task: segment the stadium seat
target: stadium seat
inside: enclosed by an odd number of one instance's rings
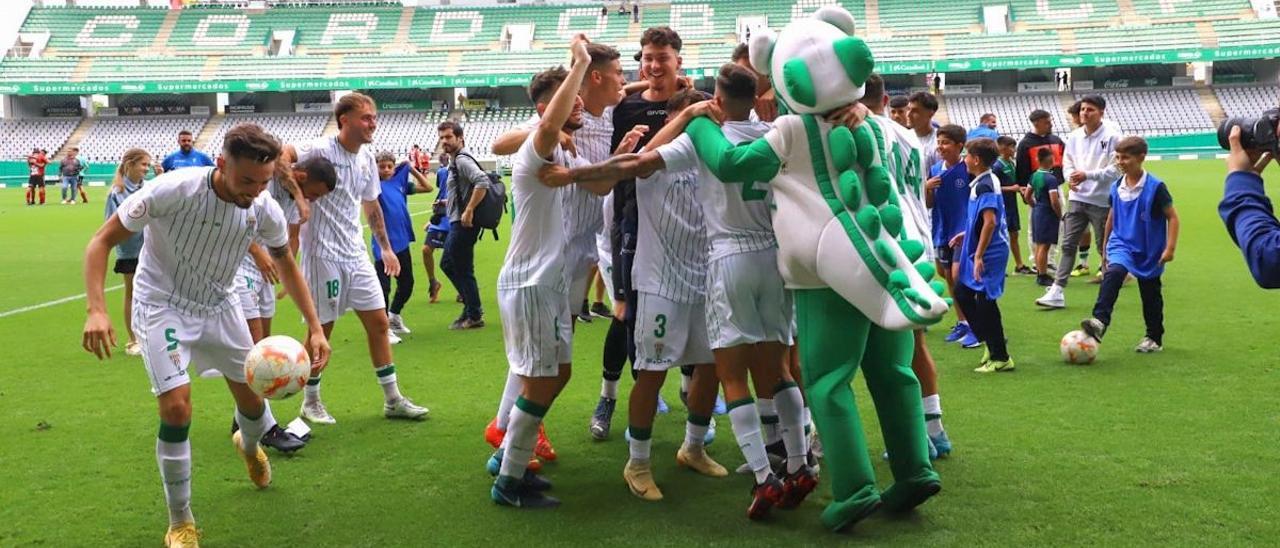
[[[1231,117],[1241,116],[1254,117],[1263,111],[1280,106],[1280,86],[1272,85],[1245,85],[1241,86],[1215,86],[1214,91],[1222,106],[1226,116]]]
[[[156,163],[177,149],[177,134],[186,129],[197,136],[208,121],[208,117],[178,116],[136,116],[115,118],[109,117],[97,118],[88,132],[79,143],[81,157],[90,162],[118,162],[126,150],[137,147],[149,151]]]
[[[997,131],[1003,135],[1019,138],[1032,129],[1028,116],[1033,110],[1042,109],[1050,113],[1055,133],[1066,134],[1071,128],[1061,102],[1061,95],[1054,93],[1023,93],[1017,94],[950,95],[944,97],[951,122],[961,126],[967,130],[976,127],[984,113],[994,113],[997,117]]]
[[[1143,136],[1176,135],[1212,131],[1214,127],[1208,113],[1204,109],[1196,92],[1188,88],[1166,88],[1166,89],[1098,90],[1075,93],[1077,100],[1089,94],[1100,94],[1107,100],[1106,117],[1118,123],[1125,133]]]
[[[36,146],[54,153],[61,148],[81,121],[80,117],[68,117],[66,118],[8,118],[0,119],[0,159],[24,159]]]

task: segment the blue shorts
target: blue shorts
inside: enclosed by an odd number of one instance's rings
[[[1051,208],[1043,207],[1034,207],[1031,214],[1031,219],[1033,234],[1033,243],[1038,244],[1054,244],[1058,243],[1060,222],[1054,214]]]
[[[427,246],[438,249],[443,249],[445,245],[445,240],[448,235],[448,231],[444,231],[431,229],[428,229],[425,242]]]
[[[942,265],[947,266],[952,264],[955,251],[953,247],[946,245],[935,248],[935,257],[937,262]]]

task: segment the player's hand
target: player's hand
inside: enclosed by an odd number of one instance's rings
[[[1080,171],[1074,171],[1068,179],[1073,189],[1081,183],[1086,180],[1086,176],[1084,172]]]
[[[1245,171],[1250,171],[1260,174],[1272,159],[1272,155],[1268,152],[1263,152],[1256,150],[1245,150],[1240,143],[1241,128],[1237,126],[1232,128],[1229,136],[1230,150],[1227,160],[1228,172]]]
[[[826,120],[834,125],[840,126],[844,126],[852,130],[862,123],[870,113],[868,108],[860,102],[855,102],[830,112],[826,116]]]
[[[932,177],[926,181],[925,188],[927,190],[933,190],[941,186],[942,181],[941,177],[936,176]]]
[[[542,167],[539,171],[538,175],[540,180],[546,185],[554,188],[568,185],[573,183],[571,172],[568,168],[557,164],[549,164]]]
[[[1035,202],[1033,193],[1030,187],[1023,187],[1020,192],[1022,196],[1023,202],[1028,205],[1034,205]]]
[[[772,122],[776,120],[778,113],[776,99],[774,90],[771,88],[768,92],[756,98],[754,108],[759,119],[765,122]]]
[[[965,233],[962,232],[954,236],[950,241],[948,245],[953,248],[957,248],[964,242]]]
[[[274,261],[262,254],[250,254],[262,275],[264,282],[271,285],[279,283],[279,276]]]
[[[1174,261],[1175,255],[1175,250],[1171,248],[1165,249],[1160,258],[1161,265],[1167,263]]]
[[[616,154],[625,154],[634,152],[639,141],[644,135],[648,133],[649,129],[649,125],[636,125],[624,135],[618,146],[614,152]]]
[[[402,269],[397,256],[388,249],[382,249],[382,257],[384,265],[384,273],[391,277],[397,277]]]
[[[690,120],[699,116],[706,116],[719,125],[723,125],[725,120],[725,116],[723,112],[715,102],[711,101],[702,101],[686,108]]]
[[[314,331],[309,334],[306,344],[306,349],[311,359],[312,366],[311,371],[312,376],[317,375],[325,369],[329,360],[331,348],[323,332],[324,331]]]
[[[677,78],[677,89],[694,89],[695,85],[694,80],[689,76],[685,75]]]
[[[976,256],[974,260],[973,267],[973,277],[976,282],[981,283],[983,274],[985,269],[985,265],[982,256]]]
[[[472,223],[474,214],[474,210],[468,209],[463,211],[460,217],[460,221],[463,226],[468,228],[472,227]]]
[[[590,42],[584,34],[579,33],[575,35],[571,42],[570,49],[571,50],[574,64],[581,63],[590,63],[590,56],[586,47]]]
[[[298,224],[303,224],[307,222],[310,216],[310,207],[309,200],[304,199],[302,200],[296,201],[296,205],[299,218]]]
[[[615,300],[613,308],[613,312],[614,318],[621,319],[625,318],[626,310],[626,301],[621,301]]]
[[[288,294],[286,290],[282,289],[276,292],[276,301],[282,301],[288,298]]]
[[[109,316],[106,312],[90,312],[86,320],[83,335],[83,348],[88,352],[97,356],[100,360],[111,356],[111,348],[117,346],[116,335]]]

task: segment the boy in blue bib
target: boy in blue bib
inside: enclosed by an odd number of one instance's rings
[[[1138,281],[1147,333],[1134,349],[1139,353],[1148,353],[1163,350],[1163,300],[1161,292],[1161,277],[1165,264],[1173,260],[1179,231],[1179,220],[1167,187],[1161,180],[1146,172],[1143,165],[1148,149],[1147,143],[1141,137],[1131,136],[1121,140],[1116,147],[1116,164],[1125,175],[1112,184],[1110,197],[1111,209],[1106,225],[1104,275],[1092,316],[1081,322],[1083,331],[1100,341],[1111,323],[1113,308],[1125,279],[1131,273]]]
[[[956,280],[954,255],[955,251],[951,243],[956,235],[963,232],[970,185],[972,178],[961,156],[965,145],[965,129],[957,125],[945,125],[937,130],[936,152],[941,160],[930,167],[930,177],[926,182],[925,201],[927,207],[931,208],[933,242],[938,271],[954,297]],[[957,322],[945,338],[946,342],[959,342],[964,348],[976,348],[981,344],[977,336],[972,330],[962,309],[956,308]]]
[[[983,373],[1014,370],[1015,365],[1008,353],[1001,315],[997,301],[1003,293],[1005,274],[1010,253],[1004,204],[999,179],[990,171],[998,156],[996,142],[990,139],[980,138],[967,143],[965,160],[969,173],[975,174],[970,187],[964,231],[953,238],[952,245],[958,244],[957,273],[955,288],[955,302],[963,312],[977,338],[985,344],[986,350],[978,368],[973,371]]]

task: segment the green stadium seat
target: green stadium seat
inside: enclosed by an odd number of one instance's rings
[[[1135,10],[1138,14],[1155,22],[1177,20],[1238,17],[1242,13],[1251,11],[1251,6],[1249,0],[1131,0]]]
[[[167,14],[168,9],[110,9],[32,8],[22,28],[22,32],[50,32],[48,47],[72,51],[78,54],[102,52],[125,52],[150,47]]]

